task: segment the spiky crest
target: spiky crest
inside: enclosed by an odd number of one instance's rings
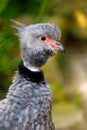
[[[20,30],[26,27],[26,25],[15,20],[11,19],[11,21],[18,25],[20,27],[15,26],[11,26],[17,30]]]

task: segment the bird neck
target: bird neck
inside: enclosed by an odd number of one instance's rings
[[[23,63],[23,61],[22,61],[19,63],[18,70],[15,75],[13,79],[13,83],[9,89],[9,90],[6,97],[11,101],[13,101],[18,104],[22,104],[24,106],[25,103],[26,105],[28,101],[29,102],[30,99],[32,99],[31,93],[33,96],[33,92],[35,91],[33,91],[36,87],[39,91],[39,89],[44,87],[45,88],[49,87],[46,85],[46,82],[42,71],[33,72],[25,67]]]
[[[20,75],[27,80],[28,80],[34,83],[41,83],[41,82],[45,83],[45,81],[44,76],[42,71],[32,71],[24,66],[23,62],[21,61],[18,67],[18,69],[19,75]]]
[[[25,67],[33,72],[39,72],[40,71],[39,68],[32,65],[28,63],[24,62],[24,65]]]

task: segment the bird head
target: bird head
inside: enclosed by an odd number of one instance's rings
[[[19,27],[13,26],[18,30],[18,34],[20,41],[20,45],[21,55],[24,62],[25,63],[28,65],[28,64],[32,66],[39,67],[40,67],[44,64],[45,64],[48,58],[55,55],[58,51],[60,51],[64,52],[64,48],[63,47],[59,41],[61,36],[61,33],[58,27],[53,24],[45,23],[35,24],[27,26],[19,22],[12,20],[14,22],[18,25],[19,25]]]

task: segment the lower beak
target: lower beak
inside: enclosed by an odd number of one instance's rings
[[[64,53],[65,53],[65,50],[63,46],[60,42],[57,41],[52,39],[46,38],[45,42],[52,47],[54,51],[60,51]]]
[[[65,53],[65,50],[62,44],[56,41],[55,42],[55,46],[56,44],[57,50],[58,50],[64,53]]]

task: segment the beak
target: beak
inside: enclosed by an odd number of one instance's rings
[[[49,45],[51,46],[54,51],[60,51],[64,53],[65,53],[65,50],[62,44],[59,42],[55,40],[48,38],[46,38],[45,42]]]
[[[63,46],[60,42],[56,41],[54,41],[55,43],[56,48],[57,46],[57,50],[61,51],[61,52],[65,53],[65,50]]]

